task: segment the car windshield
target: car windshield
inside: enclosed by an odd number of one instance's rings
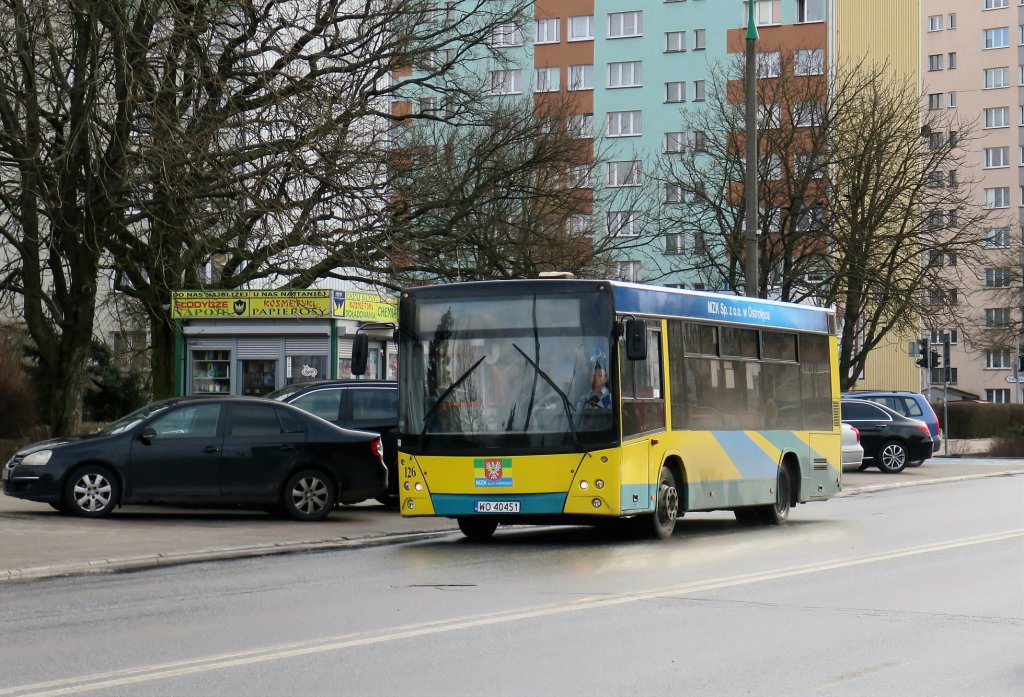
[[[170,407],[171,403],[167,401],[162,401],[149,404],[96,431],[96,435],[114,435],[128,430],[157,413],[162,411]]]

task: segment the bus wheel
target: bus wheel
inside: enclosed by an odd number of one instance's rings
[[[654,536],[660,539],[669,539],[673,533],[679,512],[679,495],[675,476],[668,467],[663,466],[660,473],[655,513],[652,517]]]
[[[494,533],[498,525],[496,520],[487,518],[471,517],[458,517],[457,522],[460,530],[468,539],[476,541],[481,541],[489,539]]]
[[[788,519],[791,503],[791,486],[789,470],[786,466],[781,466],[778,471],[776,491],[776,502],[771,505],[762,506],[757,509],[761,523],[765,525],[780,525]]]

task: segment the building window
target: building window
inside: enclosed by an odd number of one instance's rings
[[[984,351],[985,357],[985,369],[1007,369],[1012,367],[1011,360],[1011,351],[1008,349],[987,349]]]
[[[797,0],[797,22],[801,23],[814,22],[821,22],[825,21],[825,0]]]
[[[607,177],[606,184],[610,187],[630,187],[639,185],[640,166],[640,162],[635,160],[633,161],[615,161],[607,163]]]
[[[769,52],[759,52],[757,55],[757,78],[774,78],[779,77],[781,70],[781,54],[778,50]]]
[[[699,102],[704,101],[706,97],[706,89],[704,80],[696,80],[693,82],[694,88],[694,95],[693,100]]]
[[[986,230],[984,247],[988,248],[1010,248],[1010,236],[1008,227],[1001,227],[999,228],[990,228]]]
[[[985,271],[985,287],[990,288],[999,288],[1008,287],[1010,283],[1010,273],[1008,269],[998,268],[987,268]]]
[[[997,107],[985,108],[983,112],[983,126],[985,129],[996,128],[1004,128],[1009,127],[1009,107]]]
[[[1002,147],[984,148],[984,165],[985,169],[1009,167],[1009,149],[1007,145]]]
[[[546,18],[536,20],[535,29],[535,44],[542,44],[559,43],[560,39],[560,18]]]
[[[631,12],[611,13],[608,14],[608,38],[626,38],[642,36],[643,32],[643,15],[642,11],[629,11]]]
[[[938,367],[930,370],[930,380],[931,384],[943,384],[946,382],[951,385],[957,384],[958,378],[958,369],[955,367]]]
[[[824,49],[804,49],[795,51],[794,72],[795,75],[820,75],[824,73]]]
[[[1010,308],[985,308],[985,328],[1005,328],[1010,325],[1011,317],[1011,312]]]
[[[560,71],[559,67],[547,67],[545,68],[538,68],[535,70],[534,87],[534,92],[557,92],[560,88]]]
[[[1008,404],[1010,400],[1010,390],[1007,388],[999,388],[995,389],[985,389],[985,398],[988,402],[1000,404]]]
[[[636,87],[642,86],[642,61],[630,61],[626,62],[616,62],[608,64],[608,88]]]
[[[639,236],[640,232],[639,225],[639,217],[636,211],[617,211],[615,212],[609,212],[607,217],[608,223],[608,232],[610,236],[627,237],[632,237]]]
[[[665,32],[665,52],[681,52],[686,50],[685,31]]]
[[[795,159],[796,169],[798,177],[809,177],[815,179],[820,179],[824,177],[826,168],[823,155],[816,155],[798,154]]]
[[[664,135],[664,140],[663,149],[665,153],[680,153],[685,151],[685,132],[666,132]]]
[[[998,68],[992,68],[984,69],[983,73],[984,83],[984,89],[997,89],[1009,87],[1009,67],[1000,67]]]
[[[1008,208],[1010,204],[1009,193],[1009,187],[984,188],[984,208],[989,209]]]
[[[665,184],[664,197],[664,203],[669,203],[671,204],[683,202],[683,187],[678,184]]]
[[[985,389],[986,400],[993,403],[1004,404],[1010,403],[1010,388],[998,388],[996,389]]]
[[[637,110],[635,111],[626,111],[608,112],[606,122],[606,136],[611,137],[639,136],[642,135],[642,111]]]
[[[591,227],[590,216],[585,214],[573,214],[568,217],[566,225],[568,231],[570,235],[579,236],[590,236],[593,232]]]
[[[816,100],[809,100],[805,101],[797,101],[794,105],[794,122],[796,126],[801,127],[815,126],[820,125],[820,103]]]
[[[933,15],[928,17],[928,32],[935,32],[943,30],[943,19],[942,15]]]
[[[944,60],[943,54],[932,54],[928,56],[928,71],[939,71],[943,70]]]
[[[665,254],[682,254],[685,250],[684,233],[671,233],[665,235]]]
[[[570,165],[568,171],[568,180],[571,187],[583,189],[593,189],[593,177],[592,179],[593,167],[589,164],[579,164],[577,165]]]
[[[496,95],[519,94],[522,90],[522,71],[518,69],[513,70],[501,70],[489,71],[490,95]]]
[[[634,282],[638,280],[640,271],[640,262],[632,260],[620,261],[616,263],[616,276],[618,280],[630,282]]]
[[[696,152],[704,152],[706,148],[706,132],[697,130],[693,132],[693,142],[692,146]]]
[[[944,93],[932,93],[928,95],[928,106],[929,110],[936,110],[944,108]]]
[[[957,107],[957,91],[952,91],[948,93],[948,104],[949,108],[953,108]]]
[[[779,104],[773,103],[759,103],[757,106],[757,124],[758,128],[771,129],[779,128],[781,121],[781,108]]]
[[[570,135],[575,138],[586,139],[590,139],[594,137],[593,119],[593,114],[578,114],[568,117],[567,130]]]
[[[760,26],[777,24],[781,24],[781,0],[754,0],[754,15],[756,24]],[[749,3],[744,1],[743,6],[742,26],[746,26],[749,18]]]
[[[594,36],[594,19],[592,14],[587,16],[574,16],[569,18],[569,30],[568,41],[574,41],[593,40]]]
[[[706,50],[706,29],[696,29],[694,32],[694,43],[693,50]]]
[[[594,89],[593,79],[594,71],[594,66],[590,64],[585,65],[569,65],[569,91],[581,91]]]
[[[957,52],[951,52],[947,54],[948,63],[948,67],[951,71],[957,68]]]
[[[685,94],[686,82],[667,82],[665,84],[666,94],[665,101],[670,103],[685,102]]]
[[[950,345],[956,345],[958,342],[958,332],[954,329],[929,329],[929,340],[932,345],[940,345],[946,342],[944,340],[944,335],[948,335]]]
[[[1002,8],[1006,8],[1008,5],[1008,0],[984,0],[984,10],[998,9]]]
[[[490,45],[494,47],[514,47],[523,45],[523,38],[522,33],[518,26],[513,23],[505,23],[494,26],[491,33]]]
[[[984,49],[992,49],[1005,48],[1009,46],[1009,27],[999,27],[997,28],[991,28],[983,30],[984,45]]]
[[[956,29],[957,25],[957,17],[956,13],[948,13],[948,20],[947,27],[951,30]]]

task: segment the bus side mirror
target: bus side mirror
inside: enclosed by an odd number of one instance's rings
[[[353,375],[360,376],[365,375],[368,361],[368,334],[357,334],[353,337],[352,352],[352,362],[351,371]]]
[[[646,325],[643,320],[633,319],[629,319],[626,323],[626,332],[625,337],[627,359],[636,361],[646,360],[647,356]]]

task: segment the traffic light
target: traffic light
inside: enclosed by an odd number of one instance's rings
[[[940,367],[941,363],[941,359],[940,355],[938,351],[932,350],[930,353],[930,368],[936,368]]]
[[[1018,372],[1024,372],[1024,354],[1019,354],[1017,358],[1017,368]]]
[[[923,368],[929,368],[928,347],[928,339],[918,339],[918,356],[917,365]]]

